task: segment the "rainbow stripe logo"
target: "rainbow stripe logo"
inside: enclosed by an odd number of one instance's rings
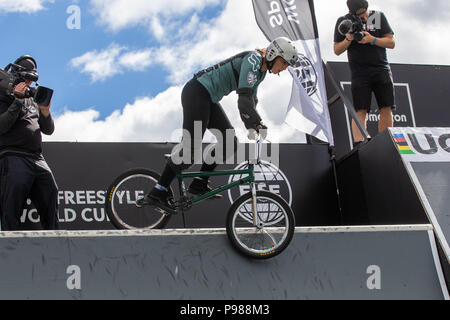
[[[400,154],[415,154],[410,147],[404,135],[402,134],[394,134],[393,136],[394,140],[397,145],[398,151],[399,149]]]

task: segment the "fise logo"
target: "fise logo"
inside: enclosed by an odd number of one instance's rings
[[[260,164],[255,165],[254,169],[255,181],[257,190],[264,190],[272,192],[282,197],[290,206],[292,203],[292,191],[290,183],[284,173],[277,167],[273,164],[262,160]],[[231,188],[228,192],[230,202],[232,203],[239,197],[251,191],[249,184],[239,185],[239,188]],[[232,175],[229,179],[228,183],[232,183],[243,178],[248,175]],[[244,170],[248,168],[248,163],[244,162],[237,166],[234,170]]]
[[[305,56],[299,53],[299,59],[294,67],[294,71],[295,75],[298,79],[306,91],[309,96],[311,96],[317,92],[318,86],[318,75],[316,71],[312,62]]]

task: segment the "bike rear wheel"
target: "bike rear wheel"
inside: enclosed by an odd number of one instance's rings
[[[253,216],[252,194],[250,192],[240,197],[233,203],[228,212],[226,227],[228,237],[235,248],[240,252],[249,257],[257,259],[266,259],[271,258],[281,253],[288,245],[291,241],[293,237],[295,229],[295,218],[291,208],[284,199],[277,195],[266,191],[256,191],[256,209],[260,224],[255,227]]]
[[[170,216],[162,213],[152,206],[147,205],[139,206],[136,202],[150,192],[157,183],[159,179],[160,175],[153,171],[146,169],[132,169],[122,174],[114,180],[108,189],[107,194],[107,198],[105,204],[106,211],[109,218],[113,225],[118,229],[161,229],[166,225],[170,218]],[[173,194],[172,189],[169,190],[171,197]]]

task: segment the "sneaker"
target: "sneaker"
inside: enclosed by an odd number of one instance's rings
[[[176,214],[176,210],[173,207],[173,203],[172,199],[167,191],[157,190],[159,189],[154,188],[149,194],[145,196],[143,200],[149,205],[157,207],[162,213],[167,214]]]
[[[364,141],[357,141],[359,142],[354,142],[353,145],[353,149],[357,149],[358,148],[364,144]]]
[[[188,189],[188,192],[194,195],[200,196],[213,190],[208,184],[208,180],[194,178],[191,184]],[[221,194],[217,194],[213,196],[208,199],[214,200],[217,200],[222,198],[223,197]]]

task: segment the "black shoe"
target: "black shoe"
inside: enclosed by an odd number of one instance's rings
[[[173,200],[169,195],[168,191],[164,191],[154,188],[149,194],[144,197],[144,202],[149,205],[157,207],[161,213],[168,214],[176,214],[176,211],[173,206]]]
[[[354,149],[361,147],[364,143],[365,145],[365,141],[357,141],[359,142],[354,142],[353,145],[353,149]]]
[[[195,178],[192,182],[188,189],[188,192],[194,195],[200,196],[213,190],[208,184],[208,180]],[[213,196],[208,199],[214,200],[217,200],[222,198],[223,197],[221,194],[217,194]]]

